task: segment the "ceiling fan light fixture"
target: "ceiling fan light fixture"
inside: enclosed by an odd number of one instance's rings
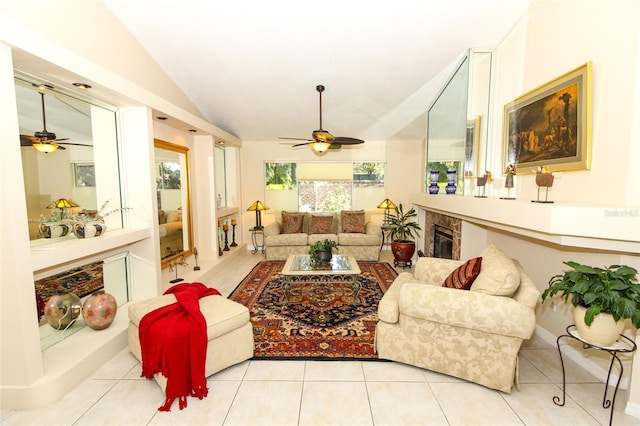
[[[47,154],[55,151],[59,148],[57,144],[47,143],[34,143],[33,146],[36,150],[45,154]]]
[[[313,142],[312,144],[311,142],[311,147],[315,152],[320,153],[324,152],[329,149],[329,148],[331,144],[327,142]]]

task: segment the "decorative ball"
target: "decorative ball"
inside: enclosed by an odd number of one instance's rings
[[[82,310],[82,314],[86,325],[95,330],[102,330],[108,328],[114,320],[117,312],[117,302],[114,297],[103,290],[95,292],[85,300]]]
[[[65,329],[77,320],[80,315],[82,308],[82,303],[79,297],[72,293],[68,292],[52,296],[46,302],[44,310],[44,314],[47,321],[50,326],[57,330]]]

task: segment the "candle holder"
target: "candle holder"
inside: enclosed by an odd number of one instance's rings
[[[221,232],[220,225],[218,222],[218,254],[219,256],[223,256],[222,244],[221,237]]]
[[[224,238],[224,247],[223,251],[230,251],[230,249],[228,243],[228,225],[224,224],[223,226]]]
[[[235,236],[236,222],[235,224],[232,220],[232,242],[230,245],[231,247],[235,247],[238,245],[235,240]]]

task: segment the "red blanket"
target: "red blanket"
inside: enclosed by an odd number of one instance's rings
[[[168,289],[164,294],[174,294],[178,302],[157,309],[145,315],[141,320],[139,326],[139,339],[141,344],[142,362],[142,376],[151,379],[155,373],[161,373],[168,379],[165,393],[166,399],[158,411],[169,411],[174,400],[178,397],[180,410],[187,406],[186,397],[190,395],[201,399],[207,396],[208,392],[205,374],[206,351],[208,342],[206,321],[200,310],[199,298],[211,295],[220,295],[219,291],[196,281],[196,283],[180,283]]]

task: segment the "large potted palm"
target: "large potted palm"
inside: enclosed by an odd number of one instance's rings
[[[414,219],[418,215],[413,207],[405,213],[403,209],[403,205],[399,204],[395,209],[395,215],[389,215],[391,230],[391,247],[394,258],[394,266],[411,266],[413,254],[415,253],[415,243],[414,239],[419,237],[420,226]]]
[[[615,341],[623,329],[625,320],[630,319],[635,328],[640,328],[640,285],[637,279],[637,269],[623,265],[617,265],[601,268],[584,265],[571,261],[563,262],[572,269],[550,278],[548,287],[542,294],[542,301],[559,294],[565,302],[570,303],[574,306],[573,318],[581,338],[598,346],[609,346]]]

